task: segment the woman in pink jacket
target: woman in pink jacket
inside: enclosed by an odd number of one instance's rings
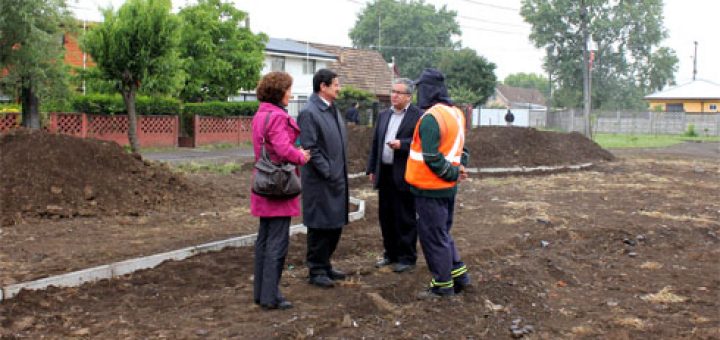
[[[283,297],[279,290],[279,283],[288,250],[290,221],[292,216],[298,216],[300,212],[298,197],[287,199],[271,199],[251,193],[251,213],[260,219],[258,236],[255,244],[254,279],[254,301],[265,309],[285,309],[292,308],[292,304]],[[260,158],[263,138],[268,155],[273,162],[289,162],[298,166],[306,163],[309,158],[309,152],[295,147],[294,143],[300,132],[299,128],[295,121],[284,108],[288,105],[291,94],[292,77],[284,72],[271,72],[261,79],[256,90],[257,98],[261,102],[252,122],[252,139],[256,161]],[[270,116],[265,127],[266,115]]]

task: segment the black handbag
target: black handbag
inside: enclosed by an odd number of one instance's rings
[[[264,121],[262,143],[261,150],[262,148],[261,156],[257,161],[255,165],[256,172],[253,179],[252,190],[257,195],[272,199],[289,199],[298,196],[301,192],[301,184],[300,179],[297,174],[295,165],[287,162],[277,164],[271,161],[267,153],[265,146],[267,124],[272,113],[268,112]]]

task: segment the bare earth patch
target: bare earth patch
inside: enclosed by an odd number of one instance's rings
[[[382,250],[377,218],[377,201],[364,178],[352,181],[353,192],[368,199],[366,218],[345,227],[334,265],[353,274],[351,280],[333,289],[323,290],[308,286],[304,266],[305,236],[293,237],[281,289],[296,307],[286,311],[264,312],[252,303],[252,248],[233,249],[199,256],[111,280],[100,281],[77,288],[27,292],[0,304],[0,336],[8,338],[255,338],[509,338],[520,328],[528,338],[682,338],[717,339],[720,328],[720,237],[720,200],[720,168],[716,160],[675,157],[671,159],[630,155],[615,162],[599,164],[589,171],[523,177],[475,178],[461,185],[453,235],[473,278],[474,287],[456,298],[433,302],[415,300],[415,294],[426,286],[430,278],[422,256],[414,272],[399,274],[376,270],[372,265]],[[91,247],[78,253],[72,252],[94,239],[72,241],[84,233],[69,233],[65,230],[83,230],[91,219],[73,219],[50,222],[41,235],[13,235],[15,226],[3,228],[0,264],[21,263],[24,274],[2,272],[4,280],[38,277],[84,266],[97,262],[133,254],[158,251],[156,243],[177,236],[175,243],[163,243],[163,249],[237,233],[253,233],[257,222],[236,210],[247,206],[242,185],[228,186],[245,178],[242,172],[223,178],[188,178],[216,183],[219,203],[157,217],[148,214],[130,218],[126,227],[134,231],[120,241],[101,247],[110,257]],[[122,216],[96,220],[107,224],[106,237],[123,229]],[[62,265],[42,266],[44,259],[32,260],[43,252],[41,242],[51,244],[45,258],[63,257]],[[177,226],[173,231],[153,235],[148,231],[161,226]]]

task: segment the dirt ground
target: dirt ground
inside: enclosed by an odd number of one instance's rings
[[[0,304],[0,338],[19,338],[287,338],[511,338],[514,334],[532,339],[583,338],[624,339],[670,338],[720,339],[720,209],[720,164],[717,157],[625,152],[615,162],[601,163],[590,170],[541,176],[475,177],[461,185],[453,235],[473,278],[474,288],[455,298],[433,302],[414,299],[430,279],[422,258],[415,272],[400,274],[375,270],[372,265],[381,252],[376,196],[363,178],[352,181],[353,195],[367,200],[366,219],[347,225],[334,259],[335,266],[353,274],[350,280],[328,291],[307,285],[303,263],[305,238],[301,234],[292,239],[281,290],[296,306],[288,311],[262,311],[252,303],[252,247],[197,256],[112,280],[106,280],[76,288],[26,292]],[[209,238],[254,231],[256,221],[242,214],[247,205],[242,188],[243,172],[229,176],[200,175],[187,180],[216,184],[216,194],[208,208],[180,212],[176,221],[150,215],[63,219],[46,222],[42,239],[28,234],[13,236],[15,227],[3,227],[0,264],[24,250],[26,259],[40,259],[24,267],[27,273],[7,275],[3,267],[2,280],[21,280],[82,267],[109,259],[86,244],[63,248],[60,241],[43,256],[43,247],[34,243],[48,242],[53,230],[60,239],[71,229],[99,233],[101,227],[132,228],[139,234],[136,240],[116,241],[116,248],[143,249],[137,254],[156,252],[150,244],[162,239],[142,236],[146,229],[177,224],[175,246],[203,241],[186,237],[200,229]],[[64,268],[41,265],[64,252]],[[22,226],[39,224],[31,220]]]

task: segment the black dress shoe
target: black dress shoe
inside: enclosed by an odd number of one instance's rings
[[[309,278],[308,282],[313,285],[324,288],[329,288],[334,287],[334,283],[328,276],[324,275],[319,275],[317,276],[313,276]]]
[[[379,268],[393,264],[394,263],[390,260],[386,258],[383,258],[375,263],[375,267],[378,268]]]
[[[397,273],[401,273],[413,270],[415,267],[415,265],[409,264],[397,263],[393,265],[393,271]]]
[[[348,276],[343,272],[338,270],[332,269],[328,271],[328,277],[332,280],[343,280]]]
[[[293,308],[293,304],[292,303],[284,299],[275,304],[267,305],[261,305],[262,308],[266,310],[272,310],[277,309],[284,310],[288,309]]]

